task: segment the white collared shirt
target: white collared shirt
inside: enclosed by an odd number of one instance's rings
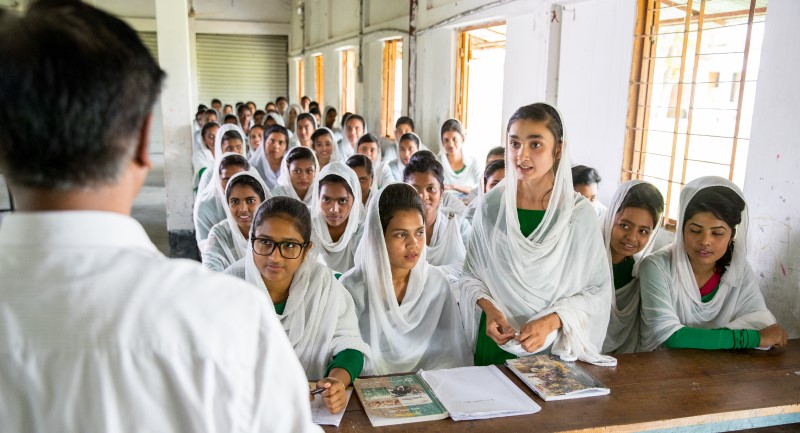
[[[237,279],[203,269],[198,262],[168,259],[156,250],[139,223],[127,216],[102,212],[77,211],[11,214],[0,224],[0,423],[4,432],[112,432],[213,432],[320,431],[311,421],[305,375],[265,293]]]

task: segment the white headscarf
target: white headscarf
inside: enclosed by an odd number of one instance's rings
[[[442,272],[427,263],[425,249],[423,249],[417,263],[411,272],[402,304],[398,304],[392,282],[392,274],[379,213],[380,195],[387,190],[383,188],[370,203],[365,226],[365,233],[359,245],[356,268],[341,277],[341,281],[354,297],[362,335],[372,349],[375,374],[386,374],[472,365],[472,359],[463,330],[456,301]]]
[[[297,116],[304,112],[303,108],[297,104],[290,104],[287,109],[284,116],[284,122],[286,127],[294,134],[296,130],[296,126],[297,120],[295,117],[295,123],[291,129],[289,126],[289,117],[291,110],[295,110]]]
[[[351,156],[357,153],[357,143],[350,143],[346,133],[346,129],[342,131],[342,137],[338,144],[339,153],[344,161]],[[362,125],[364,129],[361,135],[362,136],[368,133],[368,129],[365,120]],[[380,143],[378,143],[379,149],[380,151]],[[346,127],[346,121],[345,123],[345,129]],[[350,118],[348,116],[348,121]]]
[[[756,279],[746,260],[747,249],[748,217],[747,207],[742,211],[741,222],[736,228],[735,244],[731,261],[723,274],[716,293],[710,302],[702,302],[700,291],[685,249],[683,230],[686,208],[698,192],[706,188],[718,186],[729,188],[744,200],[744,195],[736,185],[724,178],[713,176],[699,178],[685,185],[680,195],[680,212],[674,242],[669,246],[646,258],[639,269],[642,288],[642,325],[640,346],[643,351],[653,350],[684,326],[711,329],[723,328],[734,329],[762,329],[777,322],[767,308]]]
[[[364,208],[361,202],[361,191],[357,176],[354,171],[341,161],[336,161],[328,164],[318,173],[313,184],[313,195],[311,211],[312,229],[312,241],[320,247],[320,261],[336,272],[344,273],[353,267],[355,253],[361,234],[361,224]],[[320,208],[320,181],[328,175],[336,175],[344,179],[352,192],[354,202],[349,214],[345,231],[338,241],[332,241],[325,217]]]
[[[343,286],[336,280],[332,271],[317,261],[317,246],[312,246],[293,277],[284,311],[278,317],[309,379],[318,379],[324,377],[326,368],[332,357],[346,349],[354,349],[364,354],[367,367],[371,354],[370,348],[362,340],[358,326],[353,301]],[[244,279],[265,292],[268,291],[261,274],[255,263],[253,249],[248,247],[244,262]],[[251,231],[251,238],[255,232],[255,225]]]
[[[243,152],[246,152],[244,144],[244,133],[236,124],[221,125],[215,138],[214,163],[209,178],[209,182],[201,186],[195,200],[193,212],[196,239],[201,252],[205,250],[208,233],[213,226],[224,219],[226,205],[225,194],[220,183],[219,168],[224,157],[235,153],[227,153],[223,154],[221,146],[223,135],[228,131],[236,131],[242,136]],[[245,154],[240,155],[246,158]]]
[[[655,222],[655,226],[647,243],[641,251],[634,256],[636,260],[632,272],[633,280],[624,286],[615,290],[612,299],[610,320],[606,337],[603,347],[603,353],[628,353],[637,351],[639,342],[640,316],[640,291],[638,279],[638,271],[641,259],[650,255],[661,225],[661,220]],[[621,209],[622,204],[631,188],[648,182],[638,180],[631,180],[620,185],[612,199],[611,207],[604,217],[602,230],[608,261],[613,273],[613,268],[610,241],[617,214]]]
[[[222,264],[224,268],[215,270],[222,271],[228,266],[243,258],[247,251],[249,238],[245,238],[240,231],[238,224],[230,209],[227,199],[225,209],[226,219],[213,227],[208,239],[208,249],[203,255],[203,263]],[[271,196],[270,192],[258,174],[251,171],[238,172],[230,178],[226,188],[225,195],[227,197],[237,178],[242,177],[249,177],[255,180],[260,185],[265,196],[262,202],[268,200]]]
[[[313,192],[312,194],[313,182],[309,188],[304,197],[300,199],[291,182],[291,177],[289,165],[286,161],[295,149],[291,149],[285,154],[281,164],[280,175],[277,182],[279,184],[274,188],[272,192],[274,196],[287,196],[302,201],[306,206],[310,208],[312,204]],[[309,149],[313,157],[315,173],[315,180],[320,170],[319,163],[313,150]]]
[[[202,129],[201,127],[199,141],[194,140],[192,159],[194,172],[194,177],[195,187],[197,187],[200,179],[200,169],[211,167],[214,163],[214,157],[209,149],[205,146],[202,135]]]
[[[266,122],[266,118],[268,117],[273,119],[278,125],[283,126],[285,127],[285,123],[284,119],[281,115],[276,112],[269,112],[264,119],[264,125]],[[264,127],[267,128],[267,126]]]
[[[266,155],[267,149],[267,138],[266,134],[267,128],[264,132],[264,142],[251,157],[249,161],[253,169],[257,171],[270,191],[275,188],[278,184],[279,177],[282,171],[282,162],[277,172],[272,170],[272,169]],[[284,152],[284,159],[289,149],[289,143],[290,137],[286,136],[286,149]]]
[[[336,111],[337,115],[333,122],[334,128],[337,123],[338,118],[339,118],[337,109],[331,106],[326,106],[324,110],[323,115],[321,118],[322,124],[321,126],[326,126],[327,128],[327,125],[325,124],[327,117],[328,114],[331,110]]]
[[[549,202],[542,222],[527,238],[521,233],[517,210],[517,170],[508,170],[505,179],[485,196],[475,214],[472,237],[468,250],[460,285],[461,295],[460,303],[468,338],[475,343],[481,309],[475,303],[482,298],[489,300],[504,314],[509,324],[518,330],[526,323],[556,312],[562,323],[550,351],[565,360],[578,359],[598,365],[616,365],[616,359],[600,354],[607,327],[613,287],[610,271],[594,211],[587,200],[573,191],[568,141],[564,127],[562,152]],[[506,167],[512,167],[509,152],[506,152]]]
[[[329,164],[336,161],[343,161],[345,160],[341,154],[340,147],[337,143],[334,134],[332,130],[328,128],[323,126],[318,128],[315,132],[319,130],[324,130],[330,135],[332,144],[333,150],[330,157]],[[312,141],[312,151],[313,149],[313,139]]]
[[[465,167],[460,173],[456,173],[451,167],[447,157],[446,151],[440,134],[439,152],[437,158],[444,168],[444,172],[445,184],[450,184],[462,186],[467,186],[472,188],[481,183],[481,177],[483,169],[479,165],[477,161],[463,152],[463,148],[466,144],[466,136],[462,144],[462,156]]]
[[[430,264],[441,268],[448,278],[451,284],[456,283],[461,276],[470,230],[469,224],[454,212],[443,208],[440,202],[436,221],[434,225],[430,245],[426,247],[427,259]],[[467,242],[463,241],[466,236]]]

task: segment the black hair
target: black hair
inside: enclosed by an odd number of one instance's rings
[[[663,197],[659,190],[653,185],[649,183],[641,183],[631,187],[623,199],[617,212],[618,213],[627,208],[637,208],[645,210],[649,213],[653,220],[653,228],[657,225],[660,219],[661,215],[664,211],[665,205]]]
[[[288,103],[288,99],[287,98],[283,96],[278,96],[275,102],[276,105],[276,107],[278,102],[283,101]]]
[[[238,118],[236,115],[232,114],[228,114],[224,116],[223,123],[228,123],[228,121],[234,121],[232,122],[238,124]]]
[[[734,243],[733,239],[736,233],[736,228],[741,221],[743,212],[745,208],[745,202],[736,192],[729,188],[724,186],[714,186],[699,190],[688,204],[684,214],[682,231],[689,220],[698,213],[707,212],[711,212],[716,218],[725,222],[732,230],[731,237],[731,241],[726,252],[716,263],[717,268],[723,268],[730,264],[734,248]]]
[[[496,157],[498,156],[502,158],[504,158],[505,152],[505,148],[502,146],[498,146],[491,148],[487,154],[487,160],[492,157]]]
[[[120,19],[82,2],[41,1],[32,3],[27,13],[22,17],[0,10],[0,96],[0,119],[15,119],[0,129],[0,169],[8,178],[9,182],[20,186],[56,190],[76,190],[115,183],[136,151],[141,131],[161,90],[164,73],[134,30]]]
[[[233,166],[237,166],[241,167],[245,170],[250,170],[250,165],[248,161],[244,156],[237,154],[229,154],[222,158],[220,162],[219,171],[221,175],[222,170]]]
[[[231,107],[233,110],[233,106],[230,104],[226,104],[223,106],[223,110],[228,107]]]
[[[206,105],[201,103],[201,104],[198,105],[198,111],[204,111],[208,109],[208,105],[207,107]]]
[[[262,224],[267,219],[275,217],[282,218],[291,221],[303,239],[303,243],[311,240],[311,218],[310,213],[306,205],[302,202],[294,198],[283,196],[275,196],[267,200],[261,204],[255,214],[253,224],[251,227],[250,238],[254,240],[256,228]]]
[[[195,115],[195,117],[204,115],[207,110],[205,109],[198,109],[198,110]]]
[[[304,113],[300,113],[297,117],[295,121],[295,125],[298,125],[301,120],[307,120],[311,122],[312,126],[317,127],[318,127],[317,122],[313,115],[311,113],[305,112]]]
[[[213,122],[206,122],[203,126],[201,130],[201,137],[205,136],[207,131],[213,127],[220,127],[219,123]]]
[[[311,115],[318,114],[316,115],[321,115],[321,113],[319,109],[319,107],[317,104],[316,106],[312,104],[309,109],[308,113],[310,113]]]
[[[215,109],[211,108],[207,110],[206,111],[204,115],[204,120],[208,118],[210,115],[214,115],[218,121],[220,116],[219,114]]]
[[[228,140],[235,139],[237,139],[243,142],[245,141],[239,132],[235,130],[227,130],[223,135],[221,139],[221,143],[223,143]]]
[[[366,155],[360,154],[356,154],[349,157],[346,162],[346,165],[351,168],[354,169],[358,167],[365,167],[369,176],[374,176],[373,167],[372,161]]]
[[[426,217],[424,206],[418,192],[414,188],[407,184],[401,183],[394,183],[384,187],[378,203],[379,215],[384,235],[391,220],[399,211],[412,210],[419,212],[424,222]]]
[[[319,128],[314,131],[314,132],[311,137],[312,143],[315,141],[320,137],[324,135],[330,135],[332,140],[334,138],[331,133],[327,128]],[[334,145],[337,143],[333,143]]]
[[[440,131],[440,140],[445,132],[453,131],[461,135],[462,140],[464,139],[466,134],[462,124],[459,120],[455,119],[447,119],[442,125]]]
[[[230,196],[234,187],[238,185],[245,185],[251,187],[255,193],[259,196],[262,203],[266,198],[266,194],[261,183],[252,176],[248,174],[249,175],[244,175],[238,176],[231,180],[229,182],[226,189],[226,201],[230,199]]]
[[[354,114],[350,112],[346,112],[342,115],[341,122],[341,127],[344,128],[347,120],[349,117],[353,115]]]
[[[257,109],[254,114],[254,117],[260,115],[262,116],[266,114],[266,112],[265,111],[261,109]]]
[[[586,166],[582,165],[576,165],[572,167],[572,175],[573,185],[584,185],[599,184],[602,179],[597,170],[591,167]]]
[[[412,131],[415,129],[414,120],[407,116],[402,116],[397,119],[397,120],[395,124],[395,128],[397,128],[401,125],[407,125],[411,127]]]
[[[483,183],[484,189],[487,184],[490,177],[500,170],[505,170],[505,160],[494,160],[486,166],[483,176]]]
[[[339,184],[343,185],[346,189],[349,195],[354,197],[353,191],[347,181],[342,177],[338,175],[334,174],[328,174],[319,181],[319,185],[318,185],[320,192],[323,185],[330,184]]]
[[[361,116],[357,114],[353,114],[349,116],[348,116],[346,121],[345,121],[344,125],[346,125],[349,120],[353,120],[354,119],[360,121],[363,129],[366,129],[366,126],[365,119]]]
[[[215,98],[213,99],[212,99],[211,103],[212,105],[216,103],[220,104],[220,105],[222,104],[221,100],[220,100],[216,98]]]
[[[287,169],[294,162],[300,160],[307,160],[314,161],[314,154],[312,150],[306,147],[300,146],[290,149],[286,156],[286,163]]]
[[[430,151],[423,150],[415,153],[410,159],[403,171],[403,181],[406,182],[410,179],[413,173],[430,173],[434,175],[440,184],[440,188],[444,188],[444,170],[441,164]]]
[[[258,128],[262,129],[262,132],[265,128],[264,125],[260,124],[255,124],[251,127],[250,131],[251,133],[254,129]]]
[[[244,110],[245,109],[250,110],[250,107],[246,104],[242,104],[237,106],[237,114],[240,115],[241,115]]]
[[[266,143],[267,138],[273,133],[278,133],[283,134],[286,138],[287,144],[288,146],[289,133],[287,128],[278,124],[274,124],[266,128],[264,132],[263,138]]]
[[[378,146],[378,150],[380,150],[380,142],[376,135],[369,133],[367,133],[362,136],[359,139],[357,143],[356,148],[362,144],[363,143],[376,143]]]
[[[409,140],[415,142],[417,147],[418,150],[420,146],[420,140],[418,136],[414,133],[404,133],[400,138],[400,142]]]
[[[311,101],[310,97],[309,97],[305,95],[301,97],[301,101],[306,100],[304,99],[308,99],[310,103]]]

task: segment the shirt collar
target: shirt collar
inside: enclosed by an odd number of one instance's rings
[[[15,212],[4,217],[0,226],[0,246],[48,245],[53,247],[95,246],[140,249],[153,252],[159,252],[139,222],[129,216],[111,212],[95,211],[47,211],[45,212]]]

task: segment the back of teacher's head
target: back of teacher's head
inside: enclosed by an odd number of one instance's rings
[[[0,118],[9,120],[0,131],[0,168],[12,184],[26,188],[53,190],[83,190],[116,183],[142,141],[143,127],[159,94],[164,74],[134,30],[121,20],[79,1],[42,0],[34,3],[24,16],[0,9]]]

